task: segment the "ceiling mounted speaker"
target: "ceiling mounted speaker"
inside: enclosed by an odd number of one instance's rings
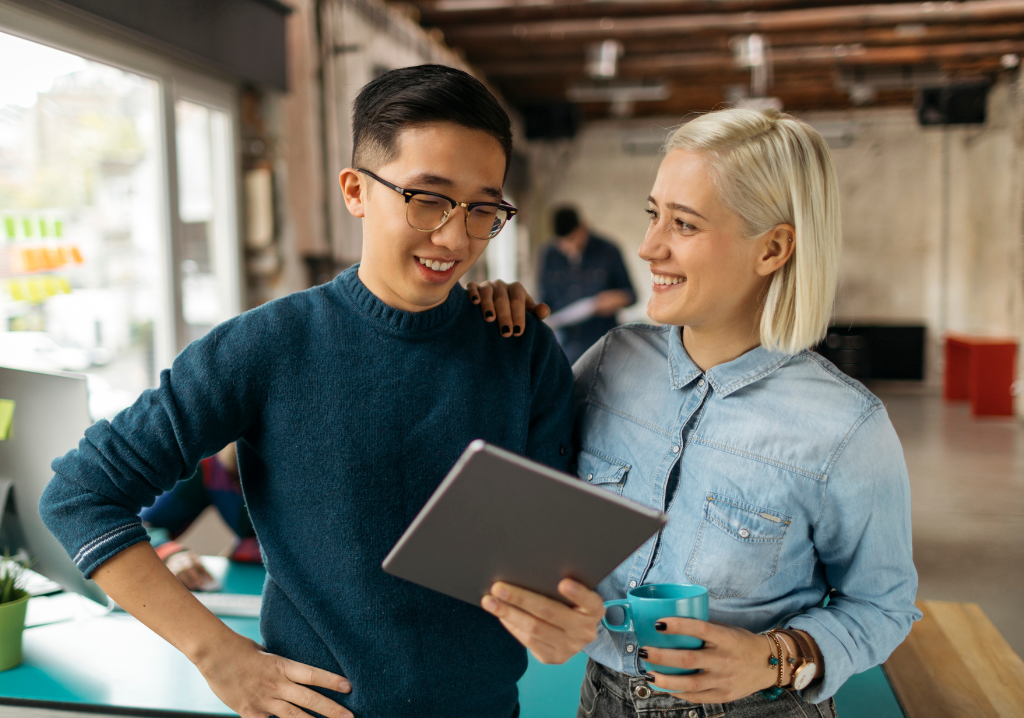
[[[984,124],[986,120],[986,109],[987,97],[990,85],[986,83],[973,83],[921,89],[918,94],[917,104],[919,124],[926,125]]]
[[[578,129],[580,119],[578,106],[570,102],[556,102],[552,103],[524,105],[519,108],[525,121],[525,133],[527,139],[557,139],[574,137]]]

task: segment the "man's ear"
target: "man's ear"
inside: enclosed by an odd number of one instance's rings
[[[361,218],[365,216],[365,194],[367,187],[362,175],[354,169],[350,167],[342,170],[339,176],[339,182],[347,209],[353,216]]]
[[[795,228],[789,224],[780,224],[768,231],[757,240],[759,248],[756,270],[759,275],[765,277],[769,276],[784,266],[791,258],[795,248]]]

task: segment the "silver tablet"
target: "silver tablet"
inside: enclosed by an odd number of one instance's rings
[[[498,579],[567,602],[556,590],[560,580],[568,576],[592,588],[667,523],[667,516],[597,488],[538,463],[480,441],[472,442],[382,563],[383,569],[391,574],[476,605]]]

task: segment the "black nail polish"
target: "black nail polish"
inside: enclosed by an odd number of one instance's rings
[[[471,300],[474,304],[478,304],[480,302],[480,298],[476,296],[475,296],[471,298]]]
[[[655,622],[656,631],[663,632],[667,630],[667,624],[661,621]]]
[[[501,328],[501,333],[504,334],[508,334],[510,331],[508,325],[503,325]]]
[[[645,659],[645,661],[648,657],[648,652],[644,649],[642,648],[638,650],[638,655],[641,659]]]
[[[656,679],[654,675],[650,673],[646,673],[645,672],[644,677],[648,682],[652,683],[656,683]]]
[[[489,318],[493,317],[493,312],[489,310],[485,312],[485,318]]]
[[[519,325],[514,325],[513,330],[513,332],[517,334],[520,332],[521,328]]]

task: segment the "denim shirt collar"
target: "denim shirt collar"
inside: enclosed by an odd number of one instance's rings
[[[672,389],[682,389],[701,376],[705,377],[719,397],[725,397],[734,392],[769,375],[791,359],[793,355],[770,351],[761,346],[755,348],[729,362],[715,366],[705,373],[693,362],[684,348],[682,340],[682,326],[673,326],[670,331],[668,353],[669,371]]]

